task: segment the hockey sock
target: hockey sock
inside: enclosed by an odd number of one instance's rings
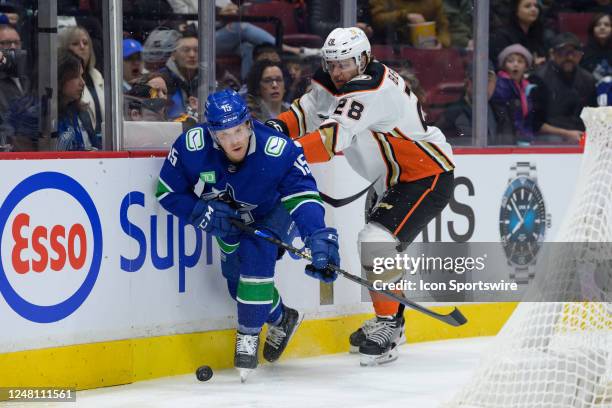
[[[405,309],[405,305],[401,304],[399,304],[398,311],[396,315],[397,319],[398,318],[402,317]]]
[[[373,305],[376,315],[380,316],[391,315],[395,315],[398,311],[399,303],[395,301],[391,301],[385,296],[376,292],[370,291],[370,295],[373,302]],[[396,294],[400,295],[402,292],[398,290],[391,291]]]
[[[273,277],[250,277],[241,275],[238,284],[237,292],[238,326],[241,331],[246,332],[240,328],[245,328],[249,331],[254,328],[261,328],[268,319],[274,303],[275,295],[278,299],[278,292],[275,290]]]
[[[274,288],[273,301],[272,307],[269,314],[268,318],[266,322],[269,324],[277,326],[281,323],[283,316],[284,306],[281,298],[276,288]]]

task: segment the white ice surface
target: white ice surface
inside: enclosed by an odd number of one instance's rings
[[[408,408],[433,408],[450,399],[470,377],[478,362],[482,351],[490,342],[492,338],[476,338],[405,345],[400,347],[400,356],[397,361],[383,366],[373,367],[360,367],[358,355],[340,354],[311,358],[289,360],[261,366],[251,375],[246,384],[241,384],[236,369],[218,370],[210,381],[204,383],[198,382],[194,374],[170,377],[120,386],[77,392],[77,407],[179,407],[183,408],[198,407],[215,408],[219,407],[280,408],[296,407],[317,408],[399,407]],[[48,406],[66,408],[72,404],[62,403]]]

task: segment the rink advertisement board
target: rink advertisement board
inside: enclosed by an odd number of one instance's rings
[[[0,188],[0,327],[11,329],[0,331],[0,353],[66,345],[234,328],[236,309],[220,273],[218,249],[213,239],[205,233],[181,222],[158,205],[154,195],[158,174],[163,158],[111,158],[94,159],[44,160],[0,160],[3,182]],[[572,196],[581,154],[503,154],[499,155],[456,155],[456,186],[451,203],[417,240],[424,242],[500,242],[500,217],[504,195],[518,174],[526,174],[537,183],[546,206],[548,220],[546,241],[554,237]],[[286,303],[305,312],[307,319],[312,319],[367,312],[371,306],[361,302],[361,288],[348,280],[338,279],[331,289],[322,290],[318,282],[302,273],[306,262],[285,256],[277,267],[278,288]],[[343,268],[359,274],[356,237],[364,222],[365,195],[342,207],[327,210],[327,222],[339,229]],[[369,185],[351,170],[342,156],[330,163],[312,166],[320,190],[335,198],[349,197]],[[302,245],[297,238],[293,245]]]

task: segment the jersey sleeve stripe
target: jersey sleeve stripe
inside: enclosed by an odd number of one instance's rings
[[[230,254],[236,251],[238,248],[240,244],[239,242],[235,244],[231,244],[224,241],[220,238],[219,237],[215,237],[219,246],[220,250],[226,254]]]
[[[281,200],[283,205],[287,211],[291,214],[304,203],[311,202],[317,203],[323,206],[322,200],[317,192],[311,192],[311,193],[296,195],[292,197],[288,198],[284,198]]]
[[[297,120],[299,129],[299,136],[303,136],[306,132],[305,119],[305,115],[303,110],[300,104],[299,99],[296,99],[292,104],[290,108],[292,112],[295,116]]]
[[[305,200],[299,201],[295,207],[291,210],[289,212],[291,216],[299,207],[300,207],[305,204],[310,203],[314,203],[319,205],[324,208],[324,206],[321,199],[307,199]]]
[[[297,193],[288,195],[281,198],[281,202],[282,200],[283,202],[294,198],[302,196],[312,196],[314,195],[319,196],[319,192],[318,191],[314,191],[310,190],[312,191],[304,191]]]
[[[329,153],[331,158],[336,154],[336,150],[338,129],[338,123],[329,123],[324,125],[320,126],[320,130],[324,135],[324,144],[326,149]]]
[[[378,137],[381,142],[381,146],[382,146],[385,153],[386,158],[391,167],[391,175],[389,178],[389,186],[393,186],[399,182],[401,171],[401,167],[397,159],[392,146],[387,139],[389,137],[394,137],[387,134],[380,134],[379,132]]]

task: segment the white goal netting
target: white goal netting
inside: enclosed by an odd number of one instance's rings
[[[535,285],[563,302],[522,302],[495,339],[483,358],[473,378],[445,408],[612,408],[612,136],[612,108],[585,108],[581,116],[587,127],[587,139],[575,193],[555,242],[581,244],[555,244],[545,276],[536,273]]]

